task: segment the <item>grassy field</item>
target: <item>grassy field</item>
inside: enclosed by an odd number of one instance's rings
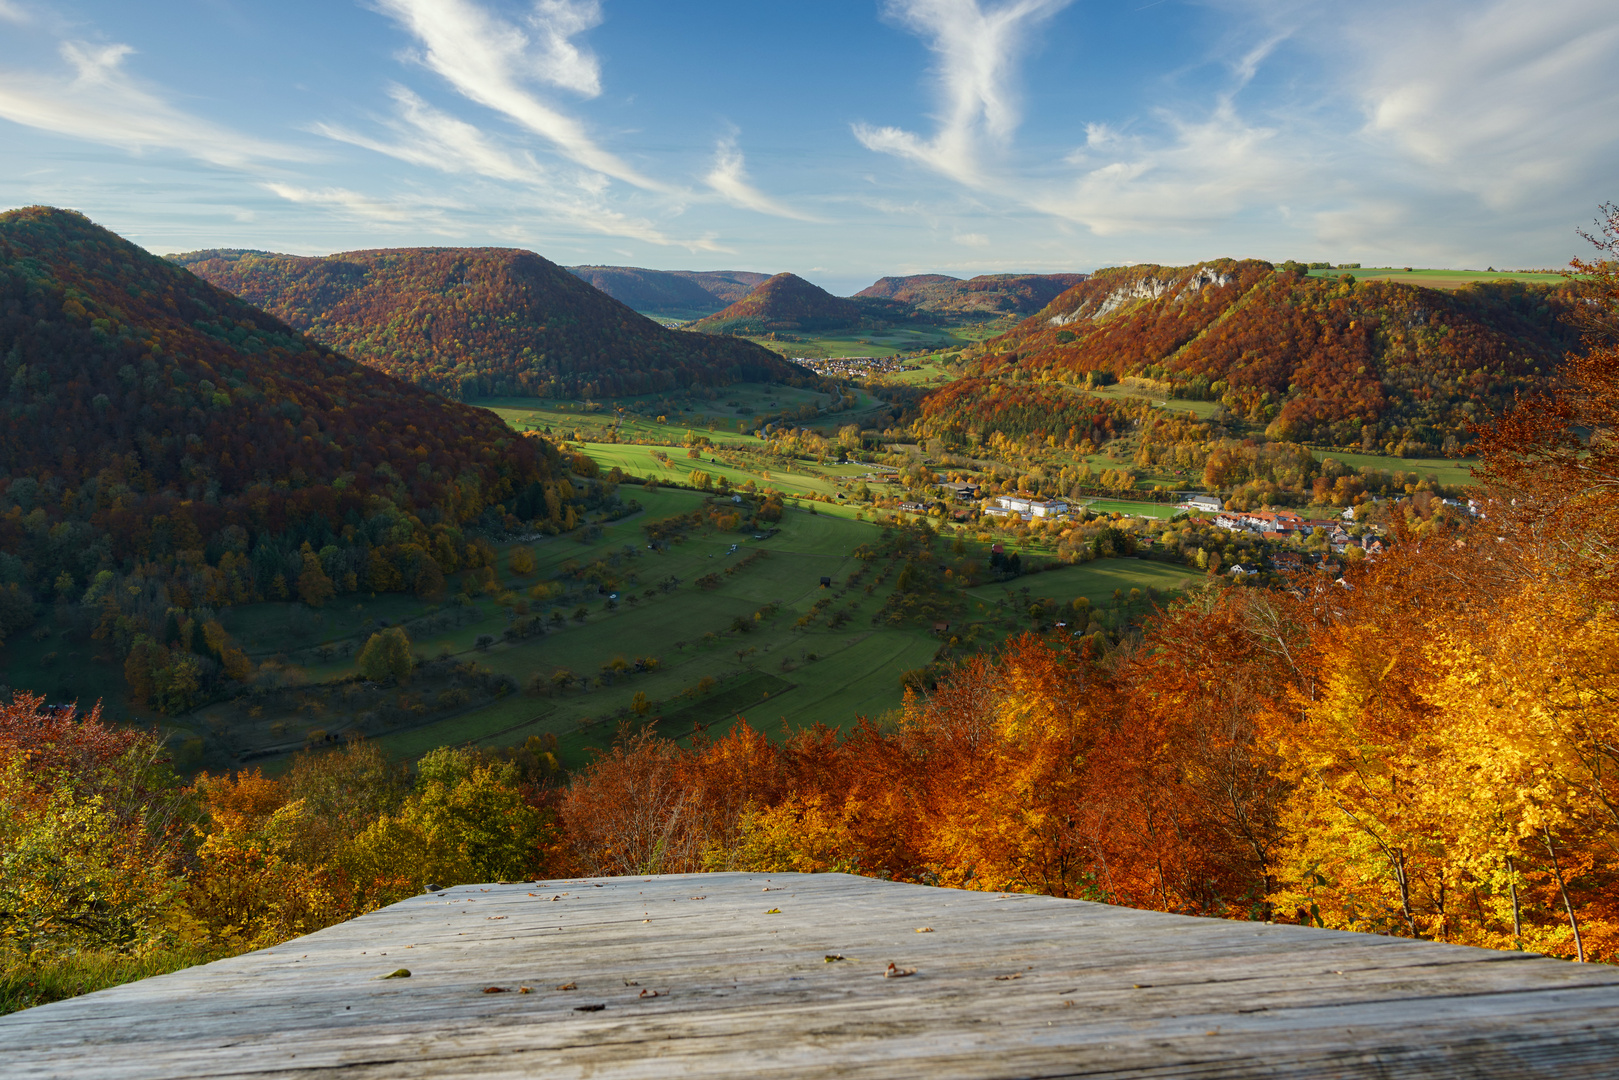
[[[1353,275],[1357,281],[1390,280],[1442,290],[1453,290],[1465,285],[1479,282],[1505,280],[1544,284],[1557,284],[1564,280],[1563,275],[1556,273],[1435,269],[1382,267],[1375,268],[1311,270],[1309,276],[1335,278],[1347,273]]]
[[[1182,412],[1188,412],[1204,419],[1212,415],[1218,406],[1218,402],[1176,398],[1167,398],[1138,387],[1122,384],[1115,384],[1107,386],[1088,389],[1083,391],[1098,397],[1117,400],[1126,398],[1145,399],[1155,406]]]
[[[1010,316],[993,319],[965,320],[938,326],[920,325],[817,335],[793,335],[801,340],[783,341],[765,337],[751,338],[758,343],[788,357],[837,358],[856,356],[890,356],[903,352],[953,349],[1003,333],[1019,321],[1019,317]]]
[[[617,426],[619,437],[627,440],[678,441],[687,428],[707,435],[709,421],[716,422],[716,435],[723,432],[728,438],[736,434],[738,421],[750,422],[754,416],[775,416],[785,410],[801,411],[805,405],[819,408],[828,402],[827,395],[810,390],[765,383],[742,383],[720,389],[713,400],[694,394],[645,395],[595,400],[522,398],[484,398],[468,402],[495,412],[510,426],[519,431],[547,431],[561,438],[573,438],[574,429],[596,429]]]
[[[1118,513],[1128,516],[1145,517],[1167,520],[1183,513],[1172,504],[1104,499],[1084,500],[1083,505],[1092,512],[1109,514]]]
[[[1434,476],[1445,486],[1469,486],[1475,483],[1470,470],[1480,464],[1476,458],[1404,458],[1322,449],[1313,451],[1318,461],[1330,458],[1357,468],[1370,468],[1389,472],[1400,471],[1417,474],[1424,478]]]
[[[288,604],[257,604],[229,613],[231,633],[254,655],[271,659],[283,689],[205,708],[174,722],[183,767],[283,769],[290,753],[321,734],[363,730],[387,751],[409,759],[448,744],[512,745],[535,735],[555,735],[563,764],[577,767],[611,740],[620,723],[655,719],[668,735],[684,738],[703,725],[728,725],[738,714],[772,735],[819,722],[840,729],[895,708],[902,700],[901,674],[930,664],[943,643],[926,620],[899,626],[876,620],[892,592],[900,557],[880,554],[869,564],[852,553],[863,545],[880,549],[883,530],[842,508],[788,509],[775,536],[756,541],[751,533],[696,531],[656,552],[646,547],[643,524],[702,506],[700,493],[668,489],[647,493],[625,488],[645,505],[643,511],[601,527],[586,544],[563,536],[534,543],[537,572],[520,578],[509,573],[508,547],[500,551],[500,591],[509,590],[506,603],[550,579],[574,591],[529,606],[548,628],[542,636],[508,640],[502,635],[514,616],[496,593],[458,604],[399,597],[351,598],[317,613]],[[1030,626],[1025,604],[1001,604],[1021,588],[1064,603],[1082,594],[1101,606],[1120,588],[1178,589],[1197,576],[1159,563],[1119,558],[978,587],[962,598],[976,649]],[[352,681],[355,654],[380,621],[405,627],[418,656],[444,664],[473,662],[484,681],[507,677],[519,689],[448,711],[431,703],[438,689],[417,683],[393,689]],[[565,571],[599,562],[609,573],[615,601]],[[987,560],[987,545],[969,540],[965,559]],[[580,678],[564,689],[552,683],[559,668]],[[591,446],[591,452],[617,454],[642,448]],[[632,665],[648,657],[656,661],[638,674]],[[613,674],[618,657],[632,667]]]

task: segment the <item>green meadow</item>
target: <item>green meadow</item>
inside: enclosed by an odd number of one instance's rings
[[[1308,271],[1311,277],[1338,277],[1344,274],[1352,274],[1357,281],[1389,280],[1448,291],[1473,283],[1504,280],[1538,284],[1557,284],[1567,279],[1563,274],[1552,272],[1483,271],[1447,269],[1382,267],[1349,269],[1320,269]]]
[[[245,648],[280,674],[281,689],[206,707],[174,722],[174,740],[187,766],[282,768],[291,753],[313,741],[360,731],[403,758],[449,744],[512,745],[534,736],[554,736],[564,765],[577,766],[611,741],[620,724],[651,722],[677,738],[742,717],[773,735],[815,723],[841,729],[896,707],[902,699],[901,675],[930,664],[946,641],[927,618],[896,626],[876,619],[893,592],[900,557],[878,554],[869,563],[853,554],[864,545],[880,551],[885,531],[847,514],[788,508],[774,535],[700,529],[655,551],[648,547],[643,525],[701,507],[704,495],[670,488],[648,493],[624,488],[643,508],[627,517],[565,536],[529,543],[538,567],[529,575],[510,572],[511,543],[500,548],[497,588],[459,606],[391,595],[314,610],[290,604],[256,604],[229,612],[226,625]],[[1033,626],[1024,592],[1064,604],[1082,595],[1101,607],[1118,591],[1180,588],[1197,576],[1161,563],[1115,558],[949,593],[976,649]],[[483,680],[508,679],[506,692],[448,709],[431,705],[438,691],[419,680],[388,690],[354,682],[355,655],[380,621],[406,629],[417,657],[442,664],[474,664]],[[547,626],[542,636],[507,641],[504,632],[515,621],[510,598],[530,596],[536,584],[574,582],[566,571],[593,563],[606,569],[610,584],[526,604]],[[961,556],[949,555],[943,539],[935,541],[939,559],[984,561],[989,546],[972,539]],[[559,670],[575,676],[564,688],[554,678]]]

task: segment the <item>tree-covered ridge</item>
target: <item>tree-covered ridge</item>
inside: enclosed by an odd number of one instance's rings
[[[803,372],[752,343],[668,330],[533,252],[476,247],[363,250],[321,257],[206,251],[172,257],[197,275],[286,320],[290,325],[368,365],[454,398],[483,396],[608,397],[654,392],[695,385],[719,386],[741,381],[804,381]]]
[[[759,333],[777,331],[807,331],[837,329],[859,325],[871,316],[866,306],[846,298],[838,297],[791,273],[781,273],[765,281],[744,298],[694,324],[694,329],[715,333]]]
[[[770,275],[746,271],[664,271],[633,267],[584,265],[565,268],[627,306],[642,312],[685,314],[693,312],[712,313],[744,297]]]
[[[1086,274],[1007,274],[983,275],[967,280],[931,274],[884,278],[856,294],[855,298],[891,299],[912,305],[922,311],[958,316],[975,315],[1028,314],[1039,310],[1067,290],[1087,280]]]
[[[672,313],[698,312],[708,313],[722,309],[726,303],[688,277],[674,273],[630,267],[576,266],[565,269],[613,298],[639,312]]]
[[[1473,420],[1508,407],[1517,392],[1544,386],[1565,351],[1578,343],[1560,316],[1568,307],[1567,291],[1509,282],[1481,284],[1446,293],[1399,283],[1310,278],[1290,264],[1279,269],[1261,261],[1217,260],[1186,267],[1141,266],[1102,270],[1012,330],[982,345],[972,374],[1002,379],[1082,381],[1092,372],[1159,380],[1165,396],[1221,401],[1233,415],[1264,424],[1271,438],[1380,449],[1404,444],[1410,452],[1452,450],[1468,441]]]
[[[460,405],[362,366],[290,329],[275,318],[95,225],[78,213],[37,207],[0,214],[0,356],[4,357],[6,425],[0,435],[0,637],[32,624],[39,600],[77,606],[126,663],[136,695],[178,709],[236,663],[211,610],[260,598],[297,596],[318,605],[345,591],[437,590],[445,574],[482,561],[484,551],[461,530],[478,519],[554,527],[566,524],[574,494],[549,443],[515,436],[492,413]]]

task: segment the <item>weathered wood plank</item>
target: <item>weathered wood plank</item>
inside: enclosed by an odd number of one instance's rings
[[[276,948],[0,1018],[3,1075],[16,1078],[354,1077],[686,1076],[991,1077],[1610,1077],[1619,1072],[1619,971],[1514,954],[1302,928],[1197,919],[1040,897],[957,892],[833,875],[728,874],[465,887],[414,899]],[[884,979],[890,961],[916,974]],[[377,978],[403,965],[410,979]]]

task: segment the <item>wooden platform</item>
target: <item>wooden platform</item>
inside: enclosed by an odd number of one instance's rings
[[[420,897],[275,948],[0,1018],[0,1076],[23,1078],[370,1077],[833,1077],[1398,1077],[1619,1077],[1619,969],[1459,947],[1301,928],[1188,918],[1050,898],[951,891],[844,876],[727,874],[464,887]],[[915,974],[885,979],[890,962]],[[410,978],[379,979],[403,966]]]

